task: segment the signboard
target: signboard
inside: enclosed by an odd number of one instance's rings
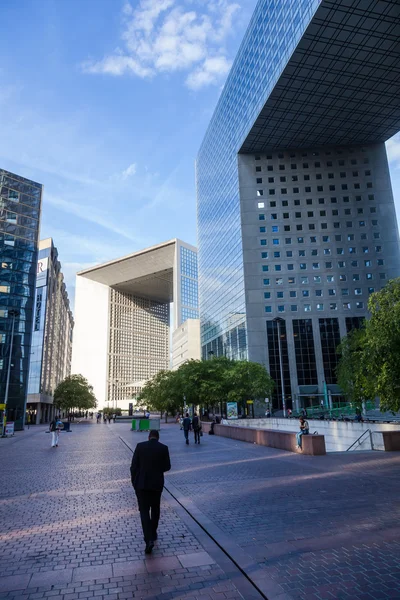
[[[5,410],[6,405],[4,404],[0,404],[0,410]]]
[[[46,257],[38,260],[37,267],[37,272],[36,287],[46,286],[47,282],[47,276],[49,259],[50,258]]]
[[[6,424],[5,431],[5,435],[14,435],[14,422],[7,422]]]
[[[254,401],[252,400],[247,400],[247,404],[250,405],[254,404]]]
[[[36,296],[36,306],[35,319],[34,328],[35,332],[40,330],[40,326],[42,307],[42,302],[43,298],[42,291],[38,289]]]
[[[237,402],[227,402],[227,419],[238,419],[238,406]]]

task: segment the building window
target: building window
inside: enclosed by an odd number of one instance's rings
[[[321,344],[323,363],[325,380],[327,384],[336,384],[337,382],[336,371],[338,363],[338,357],[337,348],[340,343],[339,321],[335,318],[331,318],[327,319],[319,319],[319,325]]]
[[[261,238],[260,243],[262,246],[266,246],[267,245],[267,241],[266,239],[262,239]]]
[[[282,356],[280,357],[279,351],[278,326],[276,322],[271,320],[267,322],[267,337],[269,360],[269,369],[271,377],[275,382],[275,386],[272,399],[273,405],[277,409],[282,408],[281,399],[281,388],[282,384],[281,377],[280,361],[282,357],[283,384],[286,398],[290,399],[291,395],[291,387],[287,341],[286,322],[281,323],[279,328],[281,337],[280,341]]]
[[[267,227],[263,226],[259,228],[260,233],[264,233],[266,232],[266,228]]]
[[[267,313],[271,313],[272,311],[272,307],[270,306],[265,306],[265,312]]]
[[[263,259],[267,259],[268,257],[268,252],[262,252],[261,254],[261,258]]]
[[[258,209],[262,209],[265,208],[265,203],[263,202],[258,202]]]
[[[295,347],[296,362],[298,381],[299,385],[318,385],[313,334],[312,323],[311,319],[293,320],[293,331]],[[305,305],[303,309],[307,312],[311,310],[310,305]]]
[[[259,220],[260,220],[264,221],[265,219],[265,214],[259,214],[258,216]]]
[[[262,265],[262,271],[264,272],[268,272],[269,268],[269,266],[267,265]]]
[[[271,292],[264,292],[264,299],[270,299],[271,297]]]

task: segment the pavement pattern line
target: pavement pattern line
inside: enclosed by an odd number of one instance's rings
[[[235,584],[246,600],[275,600],[275,598],[268,598],[255,582],[241,566],[240,562],[234,558],[226,546],[232,547],[233,541],[229,539],[229,544],[219,535],[219,540],[214,537],[215,536],[210,529],[217,529],[206,518],[200,511],[186,502],[182,501],[182,494],[171,484],[163,486],[169,502],[185,523],[193,532],[211,556],[215,556],[216,560],[223,570]],[[134,450],[120,435],[119,438],[129,451],[133,454]],[[292,600],[287,594],[280,598],[276,597],[276,600]],[[236,548],[240,553],[240,549],[235,543]],[[240,574],[245,580],[241,580]]]
[[[184,521],[168,498],[164,498],[159,539],[152,556],[145,558],[140,519],[129,476],[128,452],[107,426],[80,423],[71,434],[62,436],[58,449],[50,448],[49,436],[40,435],[46,430],[37,429],[34,434],[19,434],[17,439],[1,445],[2,457],[1,483],[0,488],[3,500],[8,501],[0,505],[1,532],[0,559],[0,600],[45,600],[53,597],[57,600],[75,600],[95,598],[102,600],[238,600],[248,599],[235,584],[235,574],[230,578]],[[21,486],[26,493],[21,495]]]

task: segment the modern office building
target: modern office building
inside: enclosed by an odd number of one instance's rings
[[[340,338],[367,316],[368,295],[400,275],[399,236],[384,142],[400,129],[400,6],[397,1],[259,0],[247,31],[198,154],[197,165],[199,276],[202,348],[203,357],[224,354],[233,358],[246,357],[266,365],[277,384],[274,405],[281,403],[280,349],[282,353],[284,388],[289,406],[307,405],[328,394],[341,394],[336,381],[337,348]]]
[[[188,319],[172,333],[172,369],[176,369],[189,360],[201,360],[200,333],[200,320],[198,319]]]
[[[42,185],[4,170],[0,169],[0,262],[1,266],[0,279],[0,403],[4,404],[6,394],[8,370],[9,376],[7,419],[14,422],[15,429],[22,429],[24,424],[31,345],[37,262],[37,247],[40,223],[42,192]]]
[[[198,318],[197,248],[175,239],[78,273],[76,281],[75,324],[72,365],[72,373],[82,373],[93,386],[99,408],[106,406],[128,409],[129,404],[139,393],[144,383],[162,369],[170,369],[170,326],[177,329],[186,319]],[[170,306],[173,301],[173,312],[170,316]]]
[[[39,242],[39,253],[37,265],[37,272],[31,357],[28,386],[27,411],[32,423],[47,423],[54,417],[53,395],[57,385],[71,373],[72,339],[74,323],[66,287],[58,258],[58,252],[53,243],[52,237]]]

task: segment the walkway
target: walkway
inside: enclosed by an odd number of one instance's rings
[[[158,546],[151,557],[145,558],[139,517],[129,479],[130,449],[145,435],[129,431],[129,424],[98,425],[91,422],[72,426],[72,434],[62,433],[59,449],[51,449],[49,436],[41,426],[8,440],[0,440],[1,470],[0,507],[1,514],[0,581],[0,599],[40,599],[54,596],[61,600],[77,600],[81,598],[175,600],[223,600],[230,598],[281,600],[365,599],[400,598],[400,506],[400,455],[378,453],[353,453],[308,457],[207,435],[200,446],[184,446],[182,433],[176,425],[163,426],[161,439],[170,446],[173,468],[167,478]]]
[[[69,600],[92,598],[109,600],[146,598],[150,600],[190,599],[195,600],[225,600],[252,597],[256,600],[261,597],[253,594],[252,587],[234,566],[216,546],[171,498],[164,499],[159,541],[153,555],[145,559],[143,538],[136,503],[129,476],[131,453],[116,434],[116,430],[125,431],[126,425],[107,425],[90,422],[72,426],[72,433],[62,433],[59,448],[50,448],[50,437],[44,426],[32,427],[29,432],[17,434],[13,439],[0,439],[1,464],[0,513],[1,530],[0,543],[0,599],[38,600],[44,598]]]

